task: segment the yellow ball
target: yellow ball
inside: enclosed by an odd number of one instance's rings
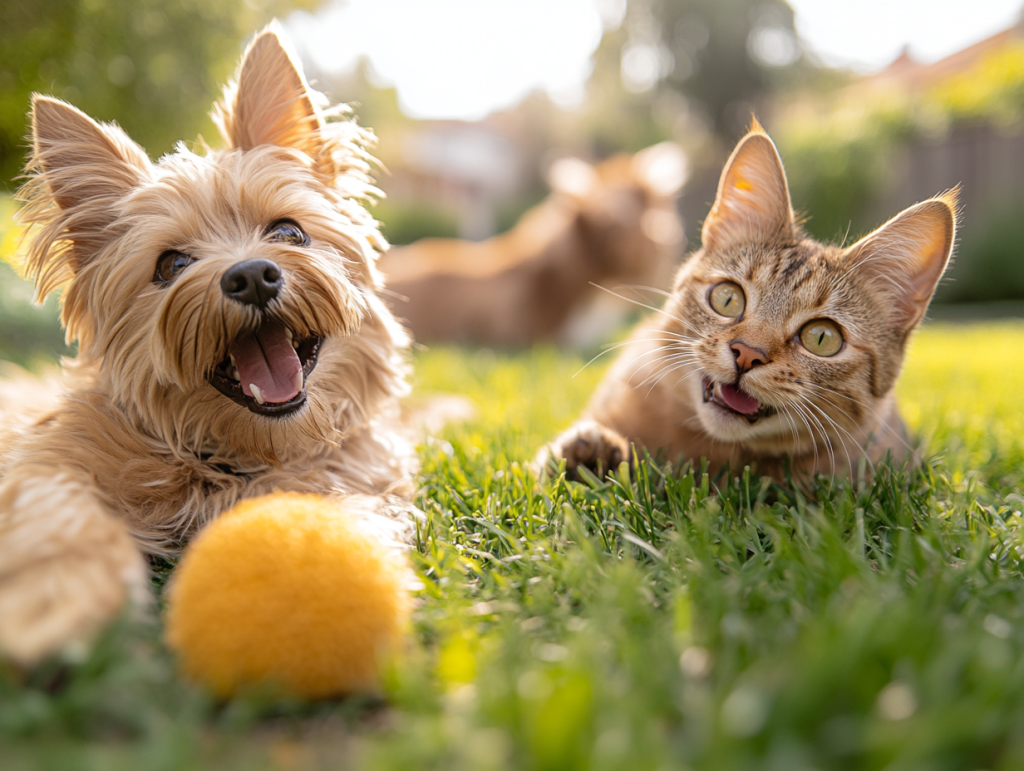
[[[166,638],[187,675],[204,683],[218,696],[229,697],[241,687],[266,684],[293,696],[319,698],[374,690],[383,660],[398,649],[410,609],[407,566],[402,557],[375,537],[358,517],[346,511],[346,502],[292,493],[277,493],[241,502],[206,527],[189,546],[171,578],[166,619]]]

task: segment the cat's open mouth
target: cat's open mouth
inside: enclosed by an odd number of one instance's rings
[[[219,392],[257,414],[272,417],[285,416],[301,408],[306,400],[305,381],[316,365],[322,337],[315,335],[299,338],[289,329],[279,322],[268,319],[255,331],[243,335],[230,344],[225,358],[217,364],[209,377],[209,381]]]
[[[713,382],[709,377],[704,377],[702,382],[703,392],[703,401],[714,405],[728,412],[744,418],[752,424],[764,417],[774,414],[775,410],[771,406],[762,404],[754,397],[744,391],[737,385]]]

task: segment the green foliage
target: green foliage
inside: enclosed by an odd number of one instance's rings
[[[213,128],[206,114],[239,59],[245,40],[273,17],[296,8],[316,8],[321,0],[225,0],[217,3],[204,0],[34,0],[30,2],[6,2],[0,12],[0,185],[9,185],[22,168],[30,94],[34,91],[60,96],[99,120],[116,121],[155,157],[171,150],[174,142],[202,131],[212,140]]]
[[[6,768],[160,768],[573,769],[908,769],[1018,768],[1024,760],[1024,593],[1021,537],[1024,532],[1024,362],[1004,354],[1024,345],[1024,325],[927,328],[916,337],[899,391],[908,420],[925,442],[930,460],[917,471],[881,466],[872,483],[820,480],[812,495],[774,485],[747,468],[711,480],[698,464],[674,468],[645,458],[632,479],[623,468],[606,481],[538,480],[527,464],[540,444],[574,419],[602,374],[602,365],[546,349],[511,355],[439,348],[417,355],[416,391],[465,393],[480,409],[476,418],[423,441],[421,506],[426,515],[413,561],[422,582],[410,651],[387,676],[387,710],[366,700],[310,705],[266,701],[254,696],[219,705],[176,677],[155,626],[117,625],[82,664],[48,667],[34,674],[0,673],[0,736]]]
[[[656,135],[667,130],[669,136],[696,129],[699,134],[709,132],[731,144],[747,127],[752,109],[773,89],[797,77],[797,73],[817,70],[803,54],[795,29],[793,11],[785,0],[628,0],[621,26],[606,32],[595,55],[595,67],[588,88],[588,128],[599,141],[639,149],[666,137]]]
[[[1024,242],[1024,201],[1012,197],[1003,208],[984,213],[979,217],[981,226],[977,228],[970,226],[965,229],[949,279],[943,282],[936,296],[937,302],[970,302],[993,301],[1024,298],[1024,260],[1021,256],[1021,247]]]
[[[65,344],[59,321],[58,298],[52,295],[41,308],[34,303],[34,290],[29,282],[20,278],[12,267],[21,233],[11,220],[17,207],[10,198],[0,194],[0,360],[10,361],[22,366],[41,365],[52,362],[62,355],[69,355],[72,351]]]
[[[877,203],[896,181],[900,149],[916,142],[933,142],[962,126],[988,125],[1000,131],[1020,131],[1024,114],[1024,46],[1011,44],[990,55],[968,70],[920,93],[891,92],[882,84],[850,87],[831,99],[803,96],[803,103],[791,105],[773,129],[786,167],[792,198],[808,217],[806,228],[816,239],[835,240],[858,236],[879,225]],[[938,295],[940,301],[986,301],[1024,297],[1024,278],[1018,253],[1023,232],[1020,206],[1012,200],[1007,202],[1005,193],[980,190],[977,199],[981,206],[967,213],[967,223],[951,273]]]
[[[382,232],[389,243],[396,245],[408,244],[421,238],[434,237],[458,237],[458,222],[454,213],[444,208],[424,203],[401,202],[386,198],[373,207],[373,214],[382,224]]]
[[[1018,126],[1024,109],[1024,44],[1016,42],[1009,44],[986,57],[974,67],[965,72],[955,76],[938,86],[930,97],[942,111],[953,120],[968,122],[981,120],[1003,126]]]
[[[35,305],[33,298],[34,291],[31,284],[17,276],[8,265],[0,263],[0,360],[10,361],[24,367],[30,367],[53,361],[63,355],[69,355],[73,352],[65,343],[59,321],[58,300],[55,296],[50,297],[42,307]]]
[[[896,145],[914,135],[914,125],[902,101],[879,100],[868,106],[854,105],[814,120],[804,120],[795,117],[781,125],[777,137],[785,166],[792,199],[808,217],[806,228],[816,239],[841,240],[851,231],[856,234],[876,223],[870,221],[872,204],[891,181],[890,154]]]

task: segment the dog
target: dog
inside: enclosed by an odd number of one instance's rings
[[[675,261],[681,256],[683,232],[674,201],[686,178],[686,159],[679,145],[666,141],[633,155],[619,154],[595,166],[571,157],[554,162],[547,176],[554,193],[526,214],[509,232],[478,243],[452,239],[424,239],[408,246],[392,249],[381,261],[393,299],[392,311],[406,322],[417,341],[463,343],[516,347],[547,341],[580,348],[598,343],[617,328],[629,303],[602,291],[595,284],[611,289],[621,284],[638,284],[663,289]]]
[[[386,245],[364,203],[377,194],[370,176],[372,135],[310,89],[276,22],[255,37],[213,114],[226,147],[192,152],[182,145],[155,164],[117,125],[98,123],[64,101],[35,94],[31,107],[32,149],[20,218],[27,229],[26,269],[40,299],[62,288],[62,324],[80,352],[64,365],[61,389],[43,406],[30,383],[15,384],[20,400],[5,391],[0,441],[0,654],[27,666],[71,644],[82,645],[130,601],[145,605],[149,594],[146,555],[174,555],[195,531],[240,500],[278,490],[316,493],[338,499],[342,508],[370,511],[388,545],[413,541],[416,511],[410,502],[416,465],[414,451],[398,425],[398,401],[407,391],[409,337],[379,298],[383,280],[375,262]]]

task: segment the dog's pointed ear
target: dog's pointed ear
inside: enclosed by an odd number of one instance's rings
[[[721,177],[715,202],[703,225],[702,242],[704,248],[714,249],[733,244],[766,239],[791,234],[794,228],[794,220],[785,173],[777,150],[769,137],[755,120],[749,132],[738,144],[727,163]]]
[[[905,210],[876,230],[849,247],[843,255],[850,271],[864,276],[889,297],[896,324],[905,331],[913,329],[923,318],[938,283],[952,255],[957,224],[957,190],[917,204]]]
[[[97,123],[78,109],[60,100],[36,94],[31,101],[32,154],[26,169],[30,179],[19,195],[26,203],[17,218],[31,228],[33,234],[25,264],[26,276],[36,281],[37,297],[41,299],[76,275],[98,252],[109,237],[108,228],[117,215],[116,203],[132,189],[151,178],[152,166],[145,152],[116,125]]]
[[[263,145],[273,145],[298,149],[315,158],[321,143],[322,117],[317,109],[297,58],[288,48],[279,25],[275,20],[257,35],[247,49],[234,81],[227,86],[223,100],[215,105],[213,117],[230,148],[246,150]]]
[[[76,108],[60,100],[36,94],[32,99],[31,123],[32,127],[33,156],[28,167],[44,179],[53,201],[60,208],[66,210],[94,201],[103,208],[149,176],[151,164],[144,151],[116,125],[100,125]]]

